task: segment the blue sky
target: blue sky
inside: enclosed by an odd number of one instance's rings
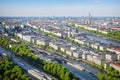
[[[93,16],[120,16],[120,0],[0,0],[0,16],[88,16],[89,11],[92,15]]]

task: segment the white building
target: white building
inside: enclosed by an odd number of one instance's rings
[[[99,49],[100,43],[95,43],[91,44],[91,47],[97,49]]]
[[[68,49],[64,46],[60,47],[60,49],[61,51],[66,52],[66,49]]]
[[[87,60],[91,62],[93,61],[93,55],[89,54],[87,56]]]
[[[106,51],[107,47],[105,44],[100,44],[99,49],[100,50],[104,51],[105,49]]]
[[[87,57],[88,53],[83,53],[82,55],[82,59],[88,60],[87,59]]]
[[[22,39],[29,42],[32,42],[32,38],[33,39],[36,37],[33,35],[23,35]]]
[[[66,52],[67,55],[72,56],[73,56],[73,51],[69,49],[67,49]]]
[[[44,38],[40,37],[42,38],[37,38],[36,43],[36,44],[40,45],[49,46],[50,39],[46,38]]]
[[[78,51],[74,50],[73,53],[73,57],[77,58],[81,58],[82,56],[82,51]]]
[[[117,60],[117,54],[110,52],[108,53],[107,53],[105,57],[107,59],[105,60],[113,61]]]
[[[93,56],[93,61],[91,61],[98,65],[101,65],[102,61],[102,59],[101,59],[97,56]]]
[[[60,42],[53,42],[53,41],[49,43],[49,47],[50,46],[57,50],[60,50],[60,48],[62,45],[62,43]]]
[[[60,50],[66,53],[66,50],[71,48],[71,45],[64,45],[60,47]]]

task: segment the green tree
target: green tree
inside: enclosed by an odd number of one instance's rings
[[[3,78],[1,74],[0,76],[0,80],[3,80]]]
[[[17,77],[16,76],[15,74],[11,74],[10,79],[13,80]]]
[[[104,75],[101,73],[99,73],[98,76],[98,80],[104,80]]]

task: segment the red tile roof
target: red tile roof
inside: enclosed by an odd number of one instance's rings
[[[110,64],[120,67],[120,62],[116,63],[110,63]]]

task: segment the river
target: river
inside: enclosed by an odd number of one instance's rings
[[[104,38],[91,35],[86,35],[86,37],[90,38],[88,39],[92,39],[102,42],[100,43],[104,43],[110,45],[111,44],[116,46],[120,46],[120,42],[109,40],[104,39]]]

